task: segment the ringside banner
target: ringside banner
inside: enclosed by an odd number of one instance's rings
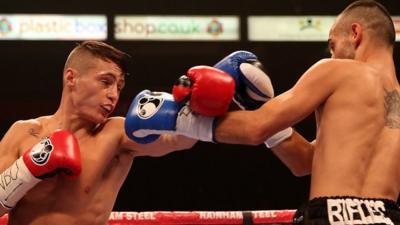
[[[0,40],[103,40],[107,39],[107,19],[105,15],[78,15],[44,14],[0,14]]]
[[[334,23],[335,17],[331,16],[249,16],[247,21],[248,25],[248,39],[251,41],[327,41],[330,27]]]
[[[249,41],[275,41],[296,42],[319,41],[326,42],[328,39],[329,31],[337,16],[323,16],[309,15],[307,16],[250,16],[247,18],[248,32],[248,37]],[[392,17],[396,31],[396,40],[400,42],[400,16],[394,16]]]
[[[239,16],[149,16],[117,15],[114,20],[115,28],[115,40],[141,40],[174,41],[178,40],[199,41],[236,41],[240,39]]]

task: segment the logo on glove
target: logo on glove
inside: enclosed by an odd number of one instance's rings
[[[47,163],[54,148],[49,138],[44,138],[41,142],[34,146],[30,154],[32,161],[36,164],[40,166],[44,165]]]
[[[153,96],[146,95],[141,98],[137,106],[137,115],[142,119],[146,119],[150,118],[155,114],[156,114],[159,109],[162,105],[164,101],[164,98],[162,98],[161,94],[158,96],[154,96],[158,94],[156,92],[152,92]]]

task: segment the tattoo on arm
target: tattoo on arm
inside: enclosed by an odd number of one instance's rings
[[[385,91],[386,93],[384,98],[385,116],[385,126],[395,129],[400,129],[400,95],[398,91],[397,90],[393,90],[391,91]]]
[[[28,129],[30,130],[28,131],[31,136],[38,138],[40,138],[39,135],[39,134],[35,129],[31,128],[32,129]]]

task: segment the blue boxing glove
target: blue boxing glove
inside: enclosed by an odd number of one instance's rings
[[[187,105],[182,105],[175,102],[171,94],[163,92],[152,92],[148,90],[144,90],[135,97],[127,113],[125,121],[125,131],[127,136],[131,139],[142,144],[147,144],[153,142],[159,138],[160,134],[170,133],[171,134],[179,134],[205,141],[212,141],[213,127],[214,118],[203,116],[193,113]]]
[[[215,67],[224,71],[231,75],[235,80],[236,88],[233,101],[242,109],[253,110],[258,108],[270,99],[274,97],[274,92],[272,84],[262,65],[258,60],[256,55],[247,51],[235,51],[218,62],[214,67]],[[293,129],[289,127],[278,132],[267,139],[264,143],[269,148],[273,148],[293,135]]]
[[[150,143],[158,139],[160,135],[158,134],[144,135],[140,135],[140,131],[143,129],[149,129],[172,130],[175,128],[176,116],[181,107],[173,100],[173,98],[166,93],[156,92],[151,92],[148,90],[144,90],[137,95],[133,100],[126,116],[125,123],[125,132],[129,138],[139,143],[144,144]]]
[[[253,110],[258,108],[268,100],[274,96],[274,91],[269,77],[263,70],[262,64],[258,61],[257,56],[250,52],[246,51],[235,51],[218,62],[214,67],[224,71],[231,75],[234,78],[236,87],[235,94],[233,100],[241,109]]]

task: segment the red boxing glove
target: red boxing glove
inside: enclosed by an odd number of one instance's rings
[[[80,151],[78,143],[73,134],[67,131],[57,130],[49,137],[45,138],[28,150],[20,157],[8,168],[0,174],[0,178],[7,179],[7,185],[2,185],[0,189],[0,205],[4,208],[8,210],[12,209],[23,196],[32,188],[44,178],[55,175],[59,172],[66,177],[74,177],[80,175],[81,170]]]
[[[77,139],[69,131],[57,130],[48,137],[44,139],[24,153],[23,160],[26,166],[33,176],[40,178],[48,177],[54,175],[58,172],[61,171],[64,176],[71,177],[75,177],[80,175],[81,170],[80,151]]]
[[[189,106],[193,111],[202,115],[214,117],[224,114],[228,109],[233,97],[235,89],[235,83],[232,77],[224,71],[208,66],[197,66],[189,69],[186,76],[182,76],[174,86],[172,90],[175,101],[180,102],[189,97]]]

